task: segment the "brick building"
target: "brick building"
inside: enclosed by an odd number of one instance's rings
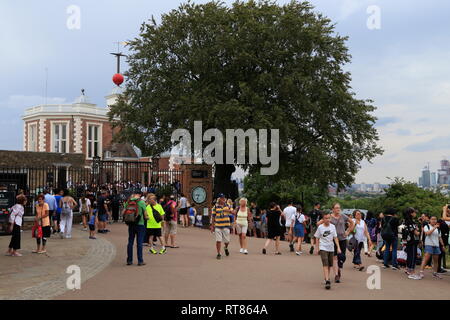
[[[108,106],[114,104],[120,92],[120,88],[115,88],[111,94],[105,97],[107,107],[101,107],[91,103],[82,89],[82,94],[71,104],[47,105],[39,105],[26,109],[25,114],[22,118],[24,122],[23,135],[23,151],[63,153],[84,153],[87,163],[96,156],[106,160],[138,160],[138,155],[130,144],[113,144],[112,139],[114,132],[108,118]]]

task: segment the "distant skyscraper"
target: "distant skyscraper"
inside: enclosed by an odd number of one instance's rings
[[[429,168],[429,166],[427,166],[422,169],[422,187],[427,188],[429,188],[431,185],[431,176]]]
[[[437,184],[437,176],[436,172],[432,172],[431,175],[431,186],[436,186]]]
[[[450,183],[450,164],[449,160],[445,159],[444,159],[440,161],[441,167],[441,168],[437,170],[437,184],[442,185],[444,184],[447,185]]]

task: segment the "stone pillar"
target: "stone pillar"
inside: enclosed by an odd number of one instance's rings
[[[42,118],[38,120],[40,121],[39,122],[38,137],[39,141],[38,148],[40,152],[46,152],[46,118]],[[51,147],[50,145],[50,149],[51,151]]]
[[[75,117],[74,120],[74,135],[75,133],[74,142],[74,152],[77,153],[82,153],[82,144],[83,140],[82,125],[82,121],[80,117]]]

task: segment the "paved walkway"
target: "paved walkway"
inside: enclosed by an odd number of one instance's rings
[[[166,255],[152,255],[145,250],[145,260],[147,265],[142,267],[125,265],[127,235],[126,226],[121,224],[111,226],[112,233],[100,237],[107,238],[116,246],[117,254],[109,266],[95,276],[83,283],[80,290],[67,291],[56,299],[254,299],[415,299],[447,299],[450,286],[450,276],[445,276],[443,280],[432,279],[429,271],[426,272],[426,278],[420,281],[409,280],[402,271],[381,270],[381,290],[368,290],[366,284],[369,274],[353,270],[351,263],[351,253],[348,253],[341,284],[334,284],[329,292],[322,287],[322,271],[320,257],[307,254],[299,257],[288,251],[287,242],[282,243],[282,256],[270,254],[265,256],[260,253],[264,240],[249,238],[249,255],[239,254],[238,237],[233,235],[230,247],[231,255],[220,260],[215,259],[214,239],[209,231],[195,228],[184,229],[179,228],[179,249],[170,249]],[[373,258],[363,258],[364,265],[382,266]]]
[[[0,299],[51,299],[64,293],[67,289],[66,282],[69,275],[65,273],[69,265],[78,265],[81,269],[81,281],[83,282],[95,275],[109,264],[115,256],[115,247],[106,239],[100,237],[96,240],[88,240],[88,232],[81,230],[80,226],[74,226],[73,239],[61,239],[57,236],[52,236],[47,243],[47,254],[35,254],[31,252],[36,246],[35,239],[31,239],[31,230],[25,230],[22,234],[22,257],[9,257],[4,255],[10,240],[9,236],[0,236],[0,246],[3,251],[0,257]]]

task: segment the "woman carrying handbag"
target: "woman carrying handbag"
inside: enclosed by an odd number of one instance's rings
[[[9,219],[10,225],[8,230],[12,235],[10,243],[6,255],[9,256],[14,256],[19,257],[23,255],[18,252],[20,248],[21,242],[21,234],[22,218],[24,214],[24,206],[27,201],[26,197],[23,195],[19,195],[16,199],[16,203],[11,209],[11,213]]]
[[[49,238],[51,233],[49,213],[49,207],[47,203],[45,203],[45,198],[43,194],[40,194],[37,198],[38,204],[36,205],[36,209],[35,226],[32,231],[34,237],[36,237],[37,246],[37,249],[32,251],[34,253],[43,254],[47,252],[45,250],[47,238]],[[34,232],[36,225],[39,231],[39,226],[42,230],[42,232],[38,232],[37,237]]]

